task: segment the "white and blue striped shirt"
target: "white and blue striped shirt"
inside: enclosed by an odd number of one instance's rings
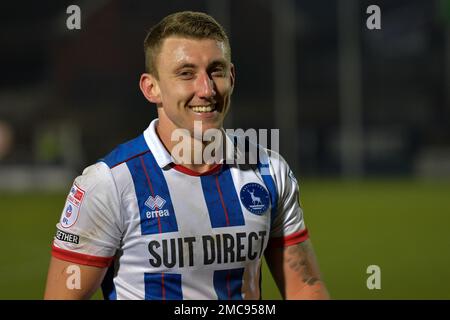
[[[81,176],[77,177],[69,193],[54,240],[52,254],[60,259],[86,265],[109,268],[102,287],[106,299],[260,299],[261,259],[267,247],[273,245],[289,245],[301,242],[308,238],[298,197],[298,185],[284,159],[279,155],[264,149],[270,174],[261,174],[261,165],[219,164],[207,173],[199,174],[173,163],[173,159],[158,137],[155,128],[158,120],[154,120],[142,135],[120,146],[99,162],[86,168]]]

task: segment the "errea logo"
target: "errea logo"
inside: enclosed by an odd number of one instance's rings
[[[149,196],[145,203],[146,206],[153,210],[157,208],[160,209],[163,207],[166,202],[163,198],[158,195],[154,196],[156,197],[150,196]]]
[[[161,197],[158,195],[154,196],[156,197],[150,196],[148,198],[144,203],[148,208],[152,209],[152,211],[148,211],[146,212],[146,216],[148,219],[166,216],[169,216],[169,210],[166,209],[162,210],[163,206],[166,204],[166,200],[165,200]]]

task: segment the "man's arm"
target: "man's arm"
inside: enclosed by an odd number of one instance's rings
[[[310,239],[306,241],[286,247],[273,247],[267,248],[265,257],[274,279],[284,299],[328,299],[330,298],[326,287],[321,279],[318,265]]]
[[[100,286],[108,268],[102,268],[77,264],[52,257],[50,263],[47,279],[46,288],[44,296],[44,300],[74,300],[89,299],[96,291]],[[79,283],[77,278],[79,275]]]

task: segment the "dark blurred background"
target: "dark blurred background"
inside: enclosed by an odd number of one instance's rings
[[[40,181],[40,187],[61,184],[83,168],[109,152],[114,146],[139,134],[157,114],[155,108],[144,99],[138,88],[138,78],[144,70],[143,40],[149,27],[171,12],[182,10],[197,10],[211,13],[224,25],[230,35],[233,58],[237,71],[237,84],[232,103],[233,111],[226,124],[229,128],[279,128],[282,153],[301,176],[341,176],[361,177],[375,175],[450,176],[450,100],[448,90],[450,82],[450,1],[399,0],[395,1],[310,1],[293,0],[273,1],[256,0],[234,1],[126,1],[112,0],[108,1],[69,1],[9,2],[0,9],[1,70],[0,87],[0,177],[2,187],[25,188],[34,181]],[[66,26],[66,7],[76,3],[81,9],[81,30],[68,30]],[[381,30],[368,30],[366,7],[376,3],[381,9]]]
[[[43,293],[52,237],[72,181],[83,169],[108,153],[117,145],[139,135],[156,115],[156,107],[145,100],[138,87],[138,80],[144,69],[143,41],[149,28],[169,13],[184,10],[204,11],[213,15],[227,30],[232,44],[232,58],[237,71],[237,81],[232,100],[232,111],[226,122],[226,128],[280,129],[280,153],[287,159],[300,181],[301,197],[307,223],[326,283],[334,299],[450,299],[450,256],[447,251],[450,246],[450,44],[450,0],[385,0],[381,1],[351,0],[272,0],[84,1],[20,1],[3,2],[0,7],[0,241],[5,245],[0,260],[0,299],[40,299]],[[366,267],[377,264],[382,269],[382,290],[368,290]],[[69,30],[66,25],[68,5],[77,4],[81,10],[81,30]],[[365,22],[372,14],[365,11],[371,4],[381,8],[381,29],[369,30]],[[263,298],[280,298],[268,273],[264,267]]]

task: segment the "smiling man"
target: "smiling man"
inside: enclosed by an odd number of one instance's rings
[[[234,84],[234,68],[230,60],[230,49],[228,40],[221,29],[216,30],[217,34],[209,38],[195,37],[194,30],[186,30],[186,34],[175,33],[169,36],[167,30],[161,30],[164,24],[155,27],[154,32],[150,32],[145,41],[147,73],[141,76],[140,87],[145,97],[151,102],[158,106],[158,124],[155,128],[158,135],[165,147],[179,163],[198,172],[206,171],[212,166],[202,163],[194,163],[195,153],[203,151],[198,146],[199,137],[194,137],[195,125],[199,124],[202,128],[200,134],[210,129],[220,129],[230,106],[230,99]],[[182,161],[172,152],[173,148],[178,142],[172,138],[177,129],[180,133],[188,130],[191,149],[189,153],[191,156]],[[206,37],[211,31],[206,29],[197,31],[204,32]],[[202,26],[193,25],[197,28]]]
[[[322,281],[299,203],[297,181],[284,160],[275,152],[259,147],[256,163],[234,163],[235,156],[246,152],[242,138],[227,135],[222,128],[235,82],[235,74],[229,41],[222,27],[211,16],[196,12],[179,12],[166,17],[151,29],[145,40],[146,73],[140,77],[140,87],[146,99],[157,106],[158,116],[140,136],[118,147],[97,163],[85,169],[82,175],[76,178],[68,196],[54,239],[45,295],[45,299],[87,299],[101,286],[106,299],[260,299],[261,262],[264,255],[283,297],[287,299],[325,299],[329,296]],[[199,163],[192,160],[210,144],[218,144],[220,148],[230,145],[236,154],[215,157],[214,163],[203,158]],[[173,154],[180,140],[174,139],[180,131],[187,140],[190,152],[181,158]],[[214,130],[224,139],[204,140],[203,135],[209,130]],[[79,286],[68,285],[75,275],[79,276]],[[73,265],[79,273],[72,275]]]

